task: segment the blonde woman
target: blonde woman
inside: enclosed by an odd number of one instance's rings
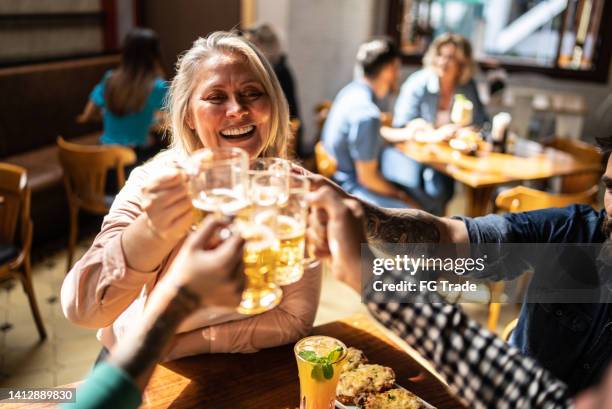
[[[434,40],[428,49],[423,60],[424,68],[410,75],[401,88],[400,94],[395,105],[393,123],[393,127],[404,127],[411,121],[421,119],[435,128],[439,128],[450,123],[450,113],[454,95],[462,94],[473,103],[473,124],[480,126],[488,119],[483,105],[479,97],[473,78],[475,66],[472,56],[472,48],[468,40],[457,34],[445,33]]]
[[[459,35],[447,33],[436,38],[430,46],[424,58],[424,68],[410,75],[402,86],[394,108],[393,128],[383,128],[382,133],[388,140],[398,135],[401,140],[416,138],[423,142],[449,139],[458,129],[457,125],[450,123],[450,114],[454,95],[461,94],[473,103],[473,124],[480,127],[487,119],[485,109],[480,99],[473,79],[474,65],[471,46],[468,40]],[[428,211],[437,215],[444,215],[446,206],[454,194],[454,183],[453,179],[431,168],[426,167],[411,159],[393,147],[388,147],[381,153],[381,172],[386,179],[401,186]]]
[[[201,147],[241,147],[252,157],[265,156],[283,156],[289,128],[289,116],[286,100],[270,65],[258,50],[242,37],[226,32],[214,32],[206,38],[199,38],[177,64],[177,73],[170,87],[168,105],[172,141],[171,148],[132,172],[126,185],[117,197],[92,246],[68,274],[63,284],[61,297],[63,310],[69,320],[83,326],[99,328],[98,337],[106,348],[110,348],[133,327],[142,316],[147,298],[174,258],[192,223],[192,208],[184,178],[172,165]],[[207,352],[249,352],[294,341],[310,331],[319,301],[321,278],[319,269],[308,270],[300,282],[283,288],[284,298],[278,308],[249,319],[230,310],[204,306],[182,324],[168,359]]]

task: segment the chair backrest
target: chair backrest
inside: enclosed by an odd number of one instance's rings
[[[16,229],[20,224],[22,229],[21,236],[21,245],[28,245],[23,241],[28,241],[27,234],[31,235],[30,218],[30,193],[27,183],[27,171],[23,167],[5,163],[0,163],[0,243],[5,244],[16,244]]]
[[[328,115],[332,105],[332,100],[325,100],[315,105],[314,109],[316,125],[316,137],[315,142],[318,142],[321,138],[321,134],[323,127]]]
[[[315,155],[317,171],[320,174],[326,177],[331,178],[337,169],[337,162],[325,149],[322,142],[318,142],[315,146]]]
[[[544,192],[522,186],[518,186],[500,193],[496,199],[496,206],[501,209],[511,212],[519,212],[543,209],[553,207],[564,207],[573,204],[586,204],[591,205],[595,203],[598,191],[598,184],[583,192],[574,194],[565,194],[557,195]]]
[[[577,161],[588,163],[601,163],[602,159],[602,155],[596,147],[585,142],[569,138],[555,138],[545,143],[545,145],[567,153],[573,156]],[[579,193],[599,183],[601,172],[597,171],[574,175],[562,176],[560,193]]]
[[[62,137],[58,137],[57,142],[59,150],[59,159],[63,169],[64,182],[70,204],[78,206],[92,212],[101,213],[106,213],[105,199],[106,176],[109,169],[115,168],[117,175],[117,185],[120,189],[125,182],[124,166],[136,162],[136,155],[132,149],[116,145],[81,145],[65,141]]]

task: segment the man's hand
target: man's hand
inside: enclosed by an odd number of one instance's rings
[[[324,186],[311,194],[308,199],[312,208],[309,218],[309,226],[307,232],[307,237],[312,254],[320,258],[331,257],[332,271],[335,277],[347,284],[357,291],[360,291],[361,249],[361,244],[366,242],[363,209],[357,200],[344,198],[332,188],[328,186]]]
[[[244,277],[242,266],[242,255],[244,240],[238,236],[233,236],[222,242],[218,237],[219,231],[227,226],[227,222],[208,216],[203,223],[202,227],[188,237],[165,277],[164,280],[178,287],[184,287],[194,294],[200,297],[202,304],[210,306],[223,306],[233,308],[238,306],[244,286]]]

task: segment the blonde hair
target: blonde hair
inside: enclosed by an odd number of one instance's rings
[[[270,100],[272,110],[268,135],[262,135],[264,144],[258,156],[266,156],[285,157],[286,144],[289,134],[289,112],[287,102],[280,85],[271,65],[257,48],[246,39],[231,32],[217,31],[204,38],[198,38],[187,52],[181,56],[177,64],[177,72],[171,84],[167,99],[167,106],[169,113],[169,121],[171,148],[183,154],[189,154],[202,147],[202,143],[196,132],[189,127],[186,120],[188,114],[189,102],[197,84],[198,72],[203,62],[216,53],[229,53],[241,56],[245,58],[257,78],[261,83]]]
[[[458,34],[448,33],[444,33],[436,38],[430,45],[423,59],[423,65],[427,68],[431,68],[435,66],[435,59],[439,56],[441,48],[445,45],[450,44],[456,46],[458,60],[461,67],[458,79],[458,84],[465,84],[471,80],[475,71],[475,63],[473,59],[471,43],[466,38]]]

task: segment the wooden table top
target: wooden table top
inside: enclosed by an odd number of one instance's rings
[[[159,365],[145,393],[143,407],[150,408],[170,407],[175,408],[190,408],[275,409],[296,408],[299,403],[299,384],[296,364],[292,345],[287,345],[249,354],[216,354],[191,357]],[[461,404],[451,395],[440,381],[390,340],[372,323],[372,318],[362,315],[357,315],[343,320],[316,327],[312,333],[328,335],[339,339],[349,346],[353,346],[363,350],[371,362],[391,367],[396,371],[397,382],[438,408],[462,408]]]
[[[407,141],[396,146],[408,156],[417,161],[431,166],[470,187],[477,188],[498,185],[516,181],[544,179],[556,176],[568,175],[599,171],[600,164],[577,161],[572,155],[553,148],[546,148],[541,152],[535,151],[524,156],[519,156],[490,152],[483,152],[475,156],[466,155],[454,150],[445,143],[420,143],[412,141]]]
[[[292,344],[264,350],[251,354],[205,354],[186,358],[158,365],[144,394],[142,408],[262,409],[293,409],[299,406],[299,382]],[[313,328],[313,335],[328,335],[339,339],[347,345],[363,350],[370,362],[388,366],[394,369],[397,383],[411,391],[439,409],[464,408],[458,400],[451,395],[443,383],[381,332],[369,316],[361,314]],[[53,408],[57,405],[33,403],[29,404],[11,404],[10,408]],[[78,387],[82,382],[78,382],[61,387]]]

